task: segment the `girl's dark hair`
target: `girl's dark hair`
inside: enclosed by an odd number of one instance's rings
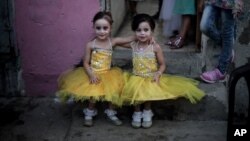
[[[96,13],[92,21],[93,23],[94,24],[97,20],[102,19],[103,19],[107,20],[110,24],[111,26],[113,22],[112,16],[110,12],[102,11],[100,11]]]
[[[140,23],[144,22],[148,22],[150,27],[151,27],[151,30],[154,31],[155,27],[155,22],[153,18],[147,14],[139,14],[135,16],[134,15],[132,22],[131,27],[133,31],[137,31],[136,30],[139,26]]]

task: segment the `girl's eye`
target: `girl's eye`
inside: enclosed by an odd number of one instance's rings
[[[140,32],[142,30],[140,29],[136,29],[136,32]]]
[[[149,29],[147,28],[145,28],[144,31],[145,32],[149,31]]]
[[[99,26],[97,26],[96,29],[99,30],[102,28]]]
[[[108,30],[109,27],[107,26],[101,27],[103,26],[96,26],[96,29],[99,30],[103,29],[104,30]]]
[[[106,26],[104,26],[103,29],[106,30],[109,28]]]

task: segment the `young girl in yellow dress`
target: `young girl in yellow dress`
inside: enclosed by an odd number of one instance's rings
[[[107,12],[98,12],[93,19],[93,26],[95,31],[96,37],[91,41],[87,43],[85,53],[85,57],[83,61],[84,67],[79,67],[64,73],[60,76],[58,80],[59,92],[58,96],[62,99],[66,99],[70,97],[77,101],[90,100],[87,108],[83,109],[84,116],[84,126],[92,126],[93,124],[92,118],[97,114],[95,107],[95,101],[109,101],[109,108],[105,110],[107,117],[116,125],[120,125],[123,123],[116,117],[116,112],[113,107],[113,104],[117,105],[121,105],[122,103],[119,97],[121,93],[124,83],[123,74],[120,68],[111,68],[112,48],[113,46],[131,42],[135,37],[133,36],[125,38],[111,38],[110,36],[111,32],[112,18],[111,14]]]
[[[147,128],[151,127],[152,121],[153,113],[151,109],[151,101],[171,99],[175,99],[180,97],[184,97],[188,99],[192,104],[198,101],[204,96],[204,92],[198,88],[197,89],[198,82],[192,79],[187,78],[183,77],[163,74],[165,67],[163,52],[160,46],[156,43],[150,42],[155,26],[155,22],[149,15],[145,14],[138,14],[133,18],[132,25],[132,29],[135,33],[136,38],[137,40],[131,43],[127,47],[132,48],[133,56],[133,73],[125,73],[126,82],[123,91],[121,95],[121,99],[126,103],[130,104],[135,105],[135,110],[132,116],[132,127],[137,128],[141,127]],[[144,109],[142,112],[139,105],[144,103]]]

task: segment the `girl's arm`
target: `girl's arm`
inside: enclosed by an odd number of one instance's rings
[[[127,48],[131,48],[131,43],[125,43],[127,44],[118,45],[121,47]]]
[[[115,46],[117,45],[128,48],[130,47],[130,42],[134,41],[135,39],[136,41],[136,37],[134,36],[130,36],[126,37],[117,37],[112,39],[112,45]]]
[[[90,83],[96,84],[100,82],[100,79],[95,75],[90,66],[91,50],[91,43],[89,42],[86,47],[85,51],[85,55],[83,63],[84,67],[84,69],[85,69],[90,80]]]
[[[122,47],[129,48],[131,48],[130,42],[131,44],[131,42],[136,40],[136,36],[134,35],[135,36],[121,37],[117,37],[112,39],[112,45],[114,46],[118,45]],[[155,39],[153,37],[150,39],[150,43],[154,44],[155,43]]]
[[[156,58],[158,63],[159,68],[157,72],[155,74],[153,80],[154,81],[158,83],[159,83],[160,77],[165,70],[166,66],[165,64],[163,52],[161,48],[158,44],[155,44],[154,46],[154,50],[156,54]]]

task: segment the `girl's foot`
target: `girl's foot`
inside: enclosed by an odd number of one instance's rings
[[[131,123],[132,127],[136,128],[140,128],[141,126],[142,112],[134,112],[132,116],[132,122]]]
[[[93,126],[93,117],[97,115],[97,111],[96,110],[92,110],[88,108],[86,108],[83,110],[84,116],[85,114],[84,121],[84,126],[90,127]]]
[[[142,127],[146,128],[150,128],[152,125],[152,120],[153,114],[152,110],[145,110],[144,108],[142,115],[143,120],[142,125]]]
[[[64,103],[69,104],[73,104],[74,103],[74,99],[75,98],[71,97],[65,101],[63,100],[58,96],[57,96],[53,99],[55,103],[60,103],[60,104]]]
[[[118,126],[122,125],[122,121],[120,120],[119,119],[116,115],[117,113],[115,110],[111,109],[107,109],[103,112],[107,115],[107,117],[114,125]]]

